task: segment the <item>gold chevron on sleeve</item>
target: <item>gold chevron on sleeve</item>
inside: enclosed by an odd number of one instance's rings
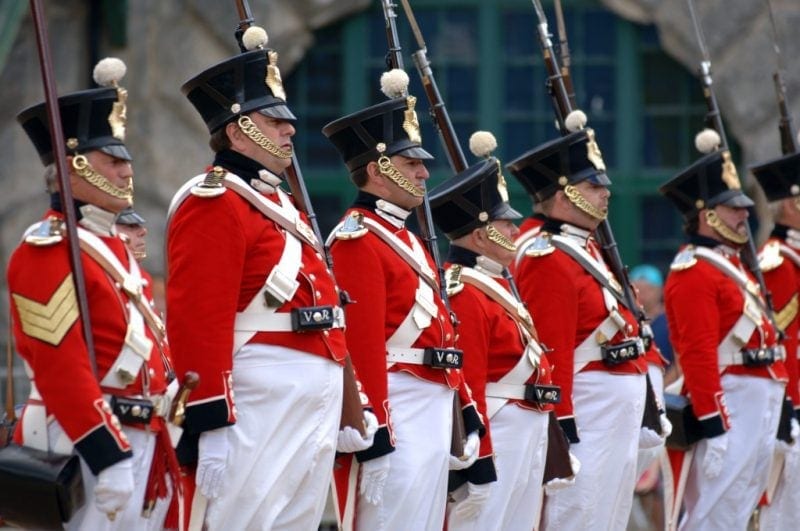
[[[72,275],[70,273],[55,291],[47,303],[43,304],[18,294],[12,293],[13,300],[18,310],[23,332],[27,335],[55,346],[59,345],[68,331],[79,317],[79,313]]]
[[[775,315],[776,323],[781,330],[785,331],[788,326],[798,314],[799,302],[797,293],[795,293],[788,303]]]

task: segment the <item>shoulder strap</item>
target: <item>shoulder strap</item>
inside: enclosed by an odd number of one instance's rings
[[[797,267],[800,267],[800,255],[794,249],[783,243],[780,243],[780,251],[781,255],[788,257]]]
[[[510,292],[494,279],[469,267],[461,268],[460,277],[463,282],[474,286],[491,299],[502,307],[531,337],[535,337],[536,335],[530,314],[522,302],[516,300]]]
[[[612,281],[610,274],[603,270],[597,262],[587,251],[580,247],[570,240],[558,235],[554,235],[549,239],[553,245],[567,254],[580,264],[583,269],[589,273],[605,288],[610,292],[619,303],[626,307],[627,305],[622,293],[621,288],[616,280]]]
[[[733,266],[730,261],[718,253],[706,247],[697,247],[694,255],[712,265],[735,282],[741,290],[751,295],[753,299],[757,302],[762,311],[767,312],[766,304],[758,289],[757,285],[747,277],[745,273]]]
[[[362,222],[367,229],[381,239],[405,261],[431,288],[438,292],[439,287],[433,272],[428,265],[417,260],[409,246],[374,220],[365,217]]]

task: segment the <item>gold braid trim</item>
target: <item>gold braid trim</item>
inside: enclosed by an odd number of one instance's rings
[[[274,156],[280,159],[288,159],[292,157],[293,151],[291,148],[288,150],[283,150],[261,132],[256,124],[247,116],[241,116],[237,122],[242,132],[250,138],[254,142],[262,148]]]
[[[130,204],[132,204],[133,198],[133,185],[131,180],[126,188],[120,188],[111,183],[107,178],[95,170],[84,155],[75,155],[72,160],[72,166],[76,173],[90,184],[95,187],[113,197],[121,199],[127,199]]]
[[[415,197],[423,197],[425,193],[423,189],[415,185],[398,170],[392,163],[389,157],[385,155],[381,155],[377,162],[380,173],[389,179],[401,188],[410,194]]]
[[[736,244],[745,244],[748,240],[748,236],[739,234],[726,225],[718,216],[716,212],[712,210],[707,210],[705,216],[706,221],[708,225],[724,238]]]
[[[589,215],[598,220],[602,221],[606,219],[608,214],[607,209],[603,210],[599,209],[590,203],[580,192],[577,188],[572,185],[566,185],[564,188],[564,192],[569,200],[579,209]]]
[[[511,240],[499,231],[492,225],[488,223],[485,227],[489,240],[495,243],[501,247],[509,251],[514,252],[517,250],[517,247],[512,240]]]

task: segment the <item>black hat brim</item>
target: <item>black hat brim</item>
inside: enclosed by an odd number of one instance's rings
[[[584,180],[586,180],[594,184],[609,187],[612,183],[610,179],[605,172],[591,172],[589,176]]]
[[[146,221],[143,217],[136,212],[132,210],[125,210],[119,214],[115,222],[117,224],[129,226],[140,225],[145,225]]]
[[[523,218],[523,215],[517,211],[507,202],[502,202],[498,207],[492,216],[492,220],[512,220],[519,219]]]
[[[435,158],[431,154],[421,147],[413,146],[408,148],[392,154],[392,156],[397,155],[403,156],[408,158],[424,160],[431,160]]]
[[[720,194],[716,197],[711,199],[708,206],[713,208],[714,206],[723,205],[736,208],[748,208],[754,206],[753,200],[746,195],[740,190],[730,190]]]
[[[265,116],[288,121],[296,121],[297,119],[295,115],[289,110],[288,106],[281,104],[271,106],[262,108],[258,110],[259,113]]]
[[[132,157],[125,146],[121,144],[111,144],[96,148],[99,150],[111,156],[122,160],[131,161]]]

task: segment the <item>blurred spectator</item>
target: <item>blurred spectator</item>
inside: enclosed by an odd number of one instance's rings
[[[668,365],[672,365],[674,361],[674,356],[671,344],[664,310],[662,293],[663,289],[663,274],[655,267],[648,264],[641,264],[633,268],[630,273],[631,283],[636,287],[640,301],[644,309],[646,316],[650,319],[655,341]]]

